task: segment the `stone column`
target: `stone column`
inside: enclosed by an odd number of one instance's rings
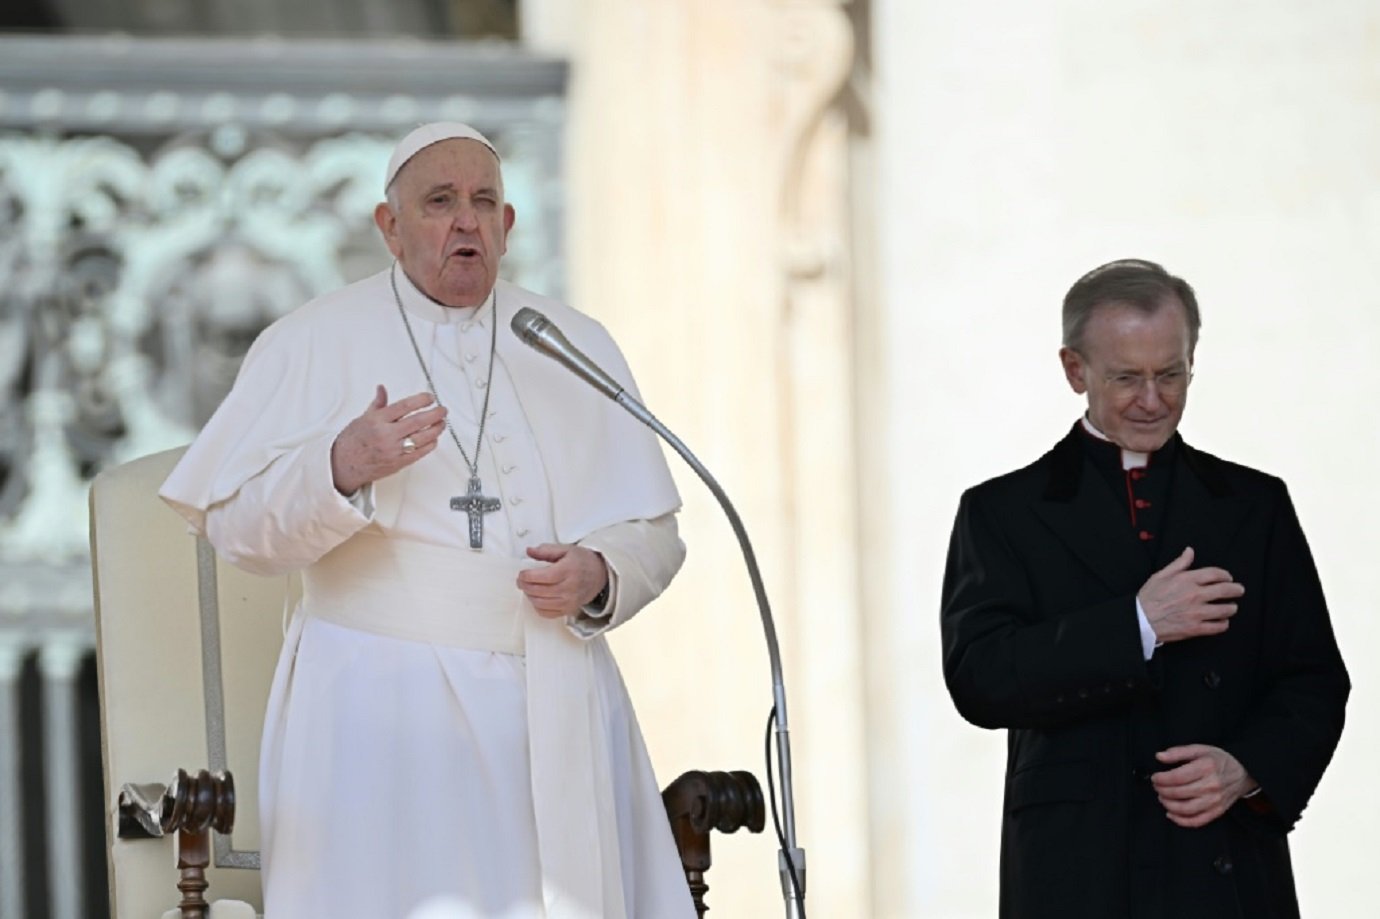
[[[24,845],[21,804],[25,801],[21,780],[19,681],[25,650],[15,637],[0,634],[0,800],[8,803],[0,809],[0,919],[20,919],[25,915],[23,891],[24,871]]]
[[[54,636],[40,649],[39,664],[43,687],[44,753],[47,809],[46,822],[48,845],[48,884],[51,919],[78,919],[84,913],[80,894],[84,889],[81,829],[78,806],[80,781],[77,738],[77,676],[86,648],[81,642]]]

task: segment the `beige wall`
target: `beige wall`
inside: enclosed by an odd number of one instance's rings
[[[1080,409],[1056,367],[1059,299],[1077,274],[1107,259],[1131,255],[1158,259],[1196,284],[1205,316],[1197,373],[1182,432],[1199,447],[1285,476],[1313,546],[1355,684],[1347,732],[1330,771],[1292,840],[1304,914],[1332,917],[1368,916],[1357,895],[1378,853],[1369,830],[1380,816],[1373,786],[1380,740],[1375,713],[1380,691],[1366,673],[1380,646],[1374,606],[1379,595],[1370,525],[1380,508],[1369,465],[1378,445],[1380,309],[1380,8],[1369,2],[1255,5],[1213,0],[1174,3],[1022,2],[975,4],[877,0],[880,232],[883,242],[883,320],[889,330],[886,442],[897,514],[890,534],[901,557],[915,561],[890,573],[891,668],[910,675],[896,689],[916,711],[893,727],[912,787],[902,790],[906,818],[895,842],[908,853],[913,873],[882,879],[887,893],[878,916],[993,916],[1003,739],[961,723],[947,702],[940,678],[935,610],[949,525],[961,488],[1034,459],[1062,433]]]
[[[858,603],[849,311],[843,308],[849,277],[845,131],[830,103],[851,68],[851,32],[837,2],[761,0],[603,0],[562,4],[549,2],[529,32],[539,47],[568,55],[573,64],[568,161],[569,259],[573,300],[610,326],[629,355],[648,405],[707,463],[733,499],[754,541],[780,630],[797,776],[796,812],[811,871],[809,901],[813,915],[866,915],[867,860],[863,694]],[[686,467],[671,457],[686,507],[680,520],[690,557],[680,577],[652,614],[619,634],[614,641],[663,784],[687,769],[749,769],[765,784],[763,740],[772,694],[763,632],[736,541],[710,494]],[[709,901],[716,915],[765,917],[782,913],[775,843],[768,835],[716,837]]]

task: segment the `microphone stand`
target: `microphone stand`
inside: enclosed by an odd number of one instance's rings
[[[804,919],[805,853],[797,844],[793,800],[793,782],[785,690],[777,636],[766,592],[751,543],[741,519],[727,495],[708,470],[682,442],[641,404],[620,387],[613,400],[666,441],[695,472],[714,495],[728,518],[741,549],[751,581],[764,631],[771,668],[775,715],[775,737],[780,776],[782,832],[785,848],[778,851],[778,865],[787,919]]]

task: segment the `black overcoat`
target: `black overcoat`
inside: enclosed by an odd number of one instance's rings
[[[1286,839],[1321,778],[1340,736],[1350,686],[1309,549],[1282,480],[1192,449],[1175,435],[1172,478],[1160,536],[1151,552],[1128,526],[1125,507],[1093,466],[1076,428],[1034,464],[967,490],[960,502],[944,581],[941,619],[945,680],[959,713],[976,726],[1009,729],[1001,844],[1001,916],[1007,919],[1194,919],[1272,919],[1299,915]],[[1166,644],[1144,661],[1133,597],[1147,578],[1190,545],[1195,551],[1195,567],[1220,566],[1246,588],[1237,614],[1224,634]],[[1168,820],[1147,777],[1160,768],[1153,754],[1175,744],[1211,744],[1231,752],[1261,785],[1273,810],[1262,815],[1242,802],[1203,829],[1181,829]]]

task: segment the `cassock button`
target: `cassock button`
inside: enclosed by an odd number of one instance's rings
[[[1226,856],[1218,856],[1212,863],[1213,869],[1220,875],[1225,876],[1229,875],[1233,872],[1234,866],[1232,860]]]
[[[502,467],[502,473],[506,475],[514,471],[517,467],[513,464],[509,464]]]
[[[486,380],[477,380],[475,386],[480,389],[484,389],[488,385]]]
[[[1141,541],[1149,541],[1153,539],[1153,535],[1149,532],[1145,530],[1141,530],[1138,535]]]
[[[521,528],[516,531],[516,535],[519,537],[524,537],[528,534],[529,530],[526,528]]]
[[[1202,680],[1205,686],[1211,690],[1216,690],[1220,685],[1222,680],[1219,674],[1214,670],[1209,670],[1203,674]]]
[[[1138,498],[1135,502],[1135,508],[1142,509],[1150,507],[1150,502],[1147,500]]]
[[[506,440],[506,436],[501,434],[493,434],[491,438],[494,443],[501,443]]]
[[[1139,469],[1134,469],[1130,471],[1130,476],[1133,481],[1138,481],[1142,478],[1144,474],[1143,470]]]
[[[509,503],[514,506],[522,505],[523,501],[523,497],[514,497],[510,499]]]
[[[476,358],[476,354],[466,354],[464,358],[466,362],[473,362]]]
[[[1078,692],[1078,698],[1086,700],[1089,696],[1088,689],[1080,689]]]

